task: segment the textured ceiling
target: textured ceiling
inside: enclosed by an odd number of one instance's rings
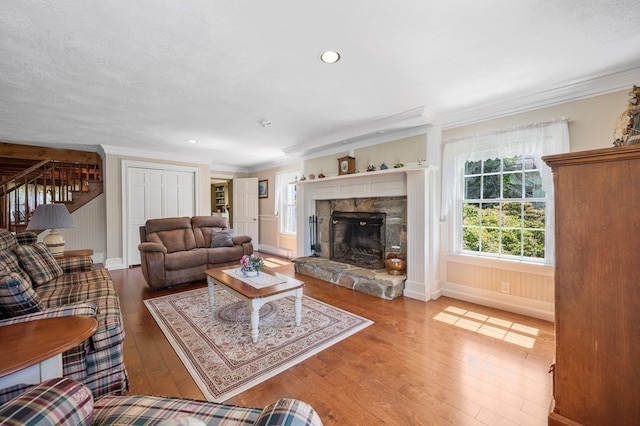
[[[25,0],[0,2],[0,141],[46,145],[102,145],[165,155],[169,158],[196,158],[218,169],[250,168],[316,148],[387,128],[439,122],[446,127],[520,109],[555,96],[577,96],[622,89],[640,81],[640,1],[505,0],[413,1],[330,0],[310,2],[294,0],[264,1],[159,0],[113,1],[71,0],[58,2]],[[341,52],[342,60],[330,66],[319,61],[319,55],[328,48]],[[264,128],[257,122],[264,119],[273,123]]]

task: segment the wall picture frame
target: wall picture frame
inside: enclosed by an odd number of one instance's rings
[[[350,156],[345,156],[338,159],[338,174],[341,175],[350,174],[355,173],[355,158]]]
[[[260,180],[258,183],[258,197],[261,198],[268,198],[268,180]]]

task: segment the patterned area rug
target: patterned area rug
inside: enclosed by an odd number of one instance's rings
[[[250,334],[250,314],[246,303],[241,301],[220,286],[216,286],[215,308],[212,314],[208,301],[207,288],[203,288],[146,300],[144,302],[176,352],[207,399],[214,402],[222,402],[283,371],[372,324],[372,321],[331,306],[307,296],[303,296],[302,321],[300,327],[295,326],[293,297],[269,302],[260,309],[259,335],[257,344],[252,342]]]

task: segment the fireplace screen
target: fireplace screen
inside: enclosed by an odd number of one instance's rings
[[[331,259],[337,261],[371,269],[384,269],[385,231],[385,222],[386,214],[379,212],[370,213],[356,212],[333,212],[331,216]]]

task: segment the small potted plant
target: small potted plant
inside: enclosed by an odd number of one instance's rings
[[[246,277],[258,276],[261,269],[265,266],[262,258],[257,256],[249,255],[243,255],[240,261],[242,275]]]

